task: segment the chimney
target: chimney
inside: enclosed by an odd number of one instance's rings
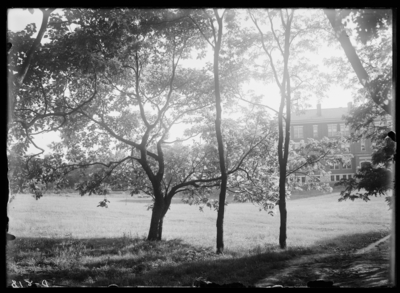
[[[347,103],[348,109],[349,112],[351,110],[353,106],[352,107],[352,102],[349,102]]]
[[[321,105],[319,102],[317,105],[317,116],[321,116]]]

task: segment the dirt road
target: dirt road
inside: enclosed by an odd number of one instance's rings
[[[275,285],[292,286],[306,286],[307,282],[314,280],[321,279],[333,282],[335,286],[346,287],[374,287],[389,286],[389,254],[390,250],[389,243],[390,237],[388,236],[372,244],[367,247],[351,253],[347,252],[332,254],[321,254],[303,257],[283,264],[281,269],[277,269],[277,273],[269,276],[255,284],[258,287],[267,287]]]

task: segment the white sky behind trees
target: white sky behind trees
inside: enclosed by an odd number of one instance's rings
[[[8,29],[15,32],[23,30],[27,24],[34,23],[36,24],[37,31],[39,31],[41,24],[43,15],[41,11],[35,8],[32,15],[28,10],[16,9],[8,9],[7,18]],[[249,87],[256,93],[254,94],[265,95],[261,102],[266,105],[277,110],[279,109],[280,97],[279,90],[274,80],[269,84],[263,84],[260,82],[254,81],[249,83]],[[347,107],[347,103],[353,101],[350,91],[344,89],[339,85],[332,84],[326,98],[321,101],[322,108],[328,108]],[[35,137],[35,142],[40,147],[48,151],[47,145],[53,141],[59,141],[60,139],[56,133],[48,133]],[[333,49],[327,47],[321,49],[315,57],[322,61],[322,57],[327,57],[333,54],[338,54],[338,52]],[[171,130],[170,139],[172,139],[177,136],[182,136],[180,127],[175,127],[175,131]],[[196,65],[201,66],[206,61],[193,59],[193,61],[184,61],[192,63],[189,65]],[[311,98],[308,102],[311,106],[311,108],[316,108],[317,98]],[[63,13],[57,9],[52,13]],[[31,148],[32,152],[37,152],[37,149]],[[208,61],[212,62],[212,57]],[[207,54],[211,56],[213,54]]]

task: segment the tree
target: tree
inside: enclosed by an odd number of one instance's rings
[[[233,195],[234,199],[238,201],[246,201],[251,197],[263,198],[265,201],[270,203],[272,207],[276,201],[275,193],[269,189],[269,183],[272,183],[275,170],[272,164],[276,162],[274,149],[276,145],[277,134],[276,129],[276,124],[262,111],[240,107],[242,115],[235,118],[226,118],[222,120],[224,147],[226,150],[225,159],[229,177],[227,184],[227,195]],[[207,173],[211,173],[218,172],[219,167],[218,151],[215,146],[216,140],[211,121],[203,127],[201,139],[205,150],[207,163],[205,167]],[[221,204],[219,200],[210,199],[213,189],[208,189],[201,192],[188,192],[183,200],[187,203],[200,205],[200,211],[205,205],[218,211]],[[266,205],[266,210],[270,211]]]
[[[330,23],[337,39],[340,43],[345,53],[348,60],[362,85],[368,93],[370,98],[390,115],[393,108],[390,96],[391,78],[391,70],[383,75],[374,76],[370,76],[364,67],[355,49],[346,33],[342,20],[349,12],[343,14],[333,9],[324,9],[324,12]],[[358,24],[359,38],[364,42],[376,35],[379,30],[377,27],[384,25],[387,29],[387,25],[391,23],[391,14],[387,11],[381,11],[384,13],[371,13],[373,17],[372,18],[367,16],[368,12],[361,11],[361,15],[355,17]],[[371,22],[365,22],[363,18],[371,20]]]
[[[370,100],[358,107],[354,107],[349,114],[345,118],[346,123],[350,125],[352,130],[352,134],[350,138],[350,142],[357,142],[363,139],[371,139],[373,149],[372,158],[372,164],[365,164],[358,170],[353,178],[346,180],[343,179],[335,185],[346,187],[341,193],[339,201],[348,200],[362,199],[366,201],[370,200],[370,196],[374,196],[387,194],[388,191],[393,189],[392,178],[393,178],[391,170],[395,154],[395,142],[387,136],[390,130],[391,119],[381,107],[377,106],[374,101]],[[386,199],[389,205],[391,197],[386,195]],[[361,193],[356,191],[365,190]]]
[[[83,40],[93,48],[99,47],[98,42],[109,36],[109,27],[98,26],[101,19],[109,18],[108,23],[119,31],[119,39],[114,40],[113,47],[109,48],[90,63],[87,71],[96,66],[102,68],[98,75],[99,83],[96,96],[83,107],[70,115],[68,120],[62,127],[62,143],[53,145],[54,150],[61,155],[65,146],[68,150],[61,168],[67,171],[94,165],[100,165],[105,167],[77,186],[80,193],[102,192],[106,180],[113,183],[119,174],[123,173],[132,178],[131,182],[134,193],[140,190],[151,194],[154,200],[148,240],[161,240],[163,219],[169,208],[172,198],[176,193],[193,188],[204,189],[219,183],[222,177],[197,169],[203,166],[193,161],[189,164],[193,168],[177,179],[172,176],[164,150],[168,140],[168,134],[172,126],[182,120],[191,122],[191,114],[206,109],[212,105],[210,98],[214,90],[212,81],[205,71],[192,69],[179,66],[180,59],[186,58],[193,46],[201,48],[196,31],[189,20],[179,17],[179,11],[174,12],[173,21],[163,21],[172,11],[144,11],[114,10],[106,12],[102,11],[90,11],[79,17],[83,21],[89,20],[89,25],[83,30],[78,30],[72,37],[76,40]],[[102,158],[113,146],[125,152],[126,156],[116,161],[102,162]],[[82,44],[82,56],[87,51]],[[91,24],[90,19],[95,19],[98,23]],[[81,76],[76,76],[77,82]]]
[[[82,61],[80,54],[72,59],[71,47],[65,42],[59,41],[72,37],[66,26],[74,21],[64,21],[60,15],[54,12],[54,9],[41,9],[44,15],[39,34],[33,39],[32,35],[36,32],[35,24],[28,24],[24,30],[16,33],[8,31],[8,40],[12,45],[8,52],[8,77],[9,89],[8,96],[9,102],[7,128],[7,143],[10,148],[15,144],[20,145],[17,156],[28,166],[30,161],[41,154],[45,151],[34,143],[33,138],[36,135],[57,130],[65,123],[69,115],[85,105],[96,95],[96,77],[92,72],[84,76],[81,69]],[[77,80],[71,81],[68,71],[75,71],[77,76],[81,72],[81,78],[89,76],[93,79],[89,81],[94,89],[92,93],[88,94],[89,87],[72,97],[66,93],[74,92]],[[41,152],[34,154],[26,154],[27,150],[31,144]],[[50,40],[46,43],[40,43],[44,39]]]
[[[307,68],[309,72],[312,66],[305,66],[304,62],[300,62],[306,57],[303,52],[309,50],[315,50],[318,41],[317,36],[323,39],[322,28],[317,22],[321,17],[316,13],[306,16],[299,13],[294,18],[295,10],[267,10],[263,16],[258,15],[259,11],[249,10],[249,15],[259,35],[263,51],[267,55],[273,78],[279,88],[281,97],[280,107],[278,113],[278,126],[279,136],[277,149],[278,153],[279,169],[279,202],[280,220],[281,224],[280,229],[279,243],[281,248],[286,248],[286,224],[287,220],[286,201],[286,186],[290,136],[290,121],[294,106],[292,95],[297,99],[304,98],[304,93],[301,92],[301,87],[310,82],[307,72],[301,70]],[[266,33],[262,31],[263,17],[269,24],[270,32]],[[323,95],[328,86],[321,86],[322,90],[318,95]],[[278,56],[272,54],[274,49],[278,50]],[[325,78],[325,85],[327,82],[327,76],[323,74],[318,74]],[[274,28],[280,23],[279,29]],[[299,62],[296,67],[296,61]],[[312,87],[306,90],[312,90]]]
[[[9,65],[8,72],[8,109],[7,130],[14,119],[14,111],[16,103],[16,99],[19,89],[23,84],[28,71],[31,67],[33,58],[36,51],[39,46],[45,32],[47,28],[50,15],[55,9],[39,9],[42,11],[43,15],[42,23],[39,31],[35,39],[31,42],[31,35],[36,32],[36,28],[34,24],[29,24],[26,29],[26,34],[22,34],[22,42],[13,38],[9,38],[7,43],[12,45],[8,47],[8,54],[11,55],[22,47],[26,47],[24,55],[20,50],[18,53],[19,60],[12,66]],[[29,9],[29,13],[34,13],[33,9]]]
[[[364,67],[358,54],[346,33],[342,22],[343,18],[350,14],[352,19],[357,25],[357,38],[364,44],[375,41],[382,37],[377,44],[391,44],[391,41],[384,41],[390,38],[385,37],[384,31],[389,31],[392,23],[392,11],[380,9],[373,10],[365,9],[341,11],[324,9],[324,12],[328,19],[336,36],[340,43],[346,55],[348,60],[362,85],[367,95],[376,105],[384,110],[386,114],[391,115],[394,108],[395,101],[391,97],[392,78],[391,55],[392,50],[380,50],[380,52],[384,52],[390,61],[390,66],[381,65],[373,68],[378,69],[379,74]],[[387,168],[363,168],[356,176],[359,181],[341,182],[347,187],[342,199],[348,197],[354,199],[351,195],[352,190],[356,189],[361,190],[357,187],[367,187],[367,193],[362,194],[358,194],[360,198],[367,200],[370,195],[380,194],[382,190],[392,189],[387,180],[380,181],[375,179],[373,184],[364,184],[370,179],[382,178],[389,175]],[[396,285],[395,270],[395,249],[392,249],[391,266],[391,278],[393,285]],[[394,196],[391,201],[392,211],[392,231],[395,232],[395,222],[396,214],[394,200]],[[393,234],[391,246],[395,248],[395,238]],[[393,117],[392,121],[395,132],[395,122]],[[395,165],[394,163],[392,168],[394,176]],[[390,142],[386,145],[390,149]]]
[[[389,163],[395,152],[393,142],[385,139],[393,124],[390,119],[392,104],[392,39],[390,26],[392,22],[390,10],[379,9],[375,10],[360,10],[323,10],[326,15],[341,46],[358,79],[363,87],[357,91],[355,98],[356,102],[363,102],[360,106],[354,107],[349,115],[345,117],[347,123],[353,129],[351,141],[356,142],[363,138],[372,140],[374,150],[372,156],[374,168],[365,167],[356,174],[355,180],[344,180],[338,184],[346,187],[339,200],[361,198],[369,201],[369,196],[381,194],[392,188],[389,177],[385,180],[371,180],[391,175]],[[351,19],[356,25],[355,34],[356,46],[353,46],[347,34],[351,35],[352,31],[346,28]],[[353,195],[351,191],[363,189],[367,186],[366,193]],[[352,84],[357,81],[352,79]],[[373,173],[368,174],[369,170]]]
[[[219,254],[223,253],[224,248],[223,235],[223,226],[226,192],[228,179],[225,162],[224,145],[222,136],[221,121],[222,117],[221,96],[219,66],[220,50],[221,50],[223,31],[223,18],[227,10],[224,10],[221,17],[217,9],[213,9],[213,17],[211,12],[206,10],[202,10],[210,24],[208,31],[212,30],[212,34],[209,38],[203,31],[202,29],[193,18],[191,18],[198,28],[200,32],[212,48],[214,53],[213,66],[215,94],[215,105],[216,113],[215,126],[219,157],[219,161],[221,176],[221,182],[219,198],[219,204],[217,220],[216,224],[217,228],[217,253]],[[210,39],[212,35],[212,40]],[[216,26],[213,24],[216,23]]]

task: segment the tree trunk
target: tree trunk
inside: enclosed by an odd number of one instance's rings
[[[217,227],[217,254],[222,254],[224,250],[223,233],[223,227],[224,213],[225,203],[226,193],[227,179],[225,175],[225,179],[226,180],[222,179],[220,192],[219,199],[218,213],[216,225]]]
[[[162,229],[163,219],[163,211],[164,205],[163,198],[161,197],[155,197],[155,200],[154,205],[152,210],[152,214],[150,227],[147,240],[152,241],[161,240]]]
[[[217,219],[216,223],[217,229],[217,254],[222,254],[224,249],[223,234],[223,223],[225,202],[226,194],[227,180],[227,176],[225,162],[224,149],[221,126],[222,113],[221,102],[220,90],[219,75],[219,54],[221,46],[222,38],[222,32],[223,26],[222,21],[222,17],[219,17],[218,13],[216,9],[214,9],[214,13],[218,23],[218,34],[215,39],[216,41],[214,51],[214,78],[215,90],[216,112],[216,118],[215,125],[217,142],[218,144],[219,160],[221,176],[221,186],[219,198],[219,205]]]
[[[280,191],[279,203],[280,219],[280,229],[279,240],[280,248],[284,249],[285,247],[286,249],[287,229],[287,216],[286,203],[285,192],[285,188],[283,188],[282,192]]]
[[[279,193],[280,228],[279,243],[282,249],[286,248],[287,230],[287,220],[286,197],[286,181],[287,171],[286,171],[289,152],[290,131],[291,115],[290,77],[288,69],[290,42],[291,24],[294,12],[292,12],[287,20],[285,31],[285,42],[283,59],[284,57],[284,67],[283,78],[281,88],[281,100],[280,111],[278,116],[279,122],[279,131],[278,152],[280,172]],[[285,102],[286,102],[286,109],[285,132],[283,135],[283,119],[282,115]]]
[[[163,220],[170,206],[172,197],[166,195],[164,199],[161,194],[161,196],[157,198],[159,198],[159,200],[155,200],[154,205],[152,211],[152,215],[150,228],[148,236],[148,240],[153,241],[151,240],[155,240],[159,241],[162,240],[163,222]]]
[[[375,92],[373,92],[369,86],[369,76],[367,72],[363,66],[356,51],[344,29],[344,27],[340,19],[337,18],[336,10],[332,9],[324,9],[324,12],[328,19],[342,48],[344,51],[347,58],[358,78],[363,87],[368,90],[373,101],[390,115],[393,104],[393,100],[389,100],[389,102],[387,105],[381,102]]]

